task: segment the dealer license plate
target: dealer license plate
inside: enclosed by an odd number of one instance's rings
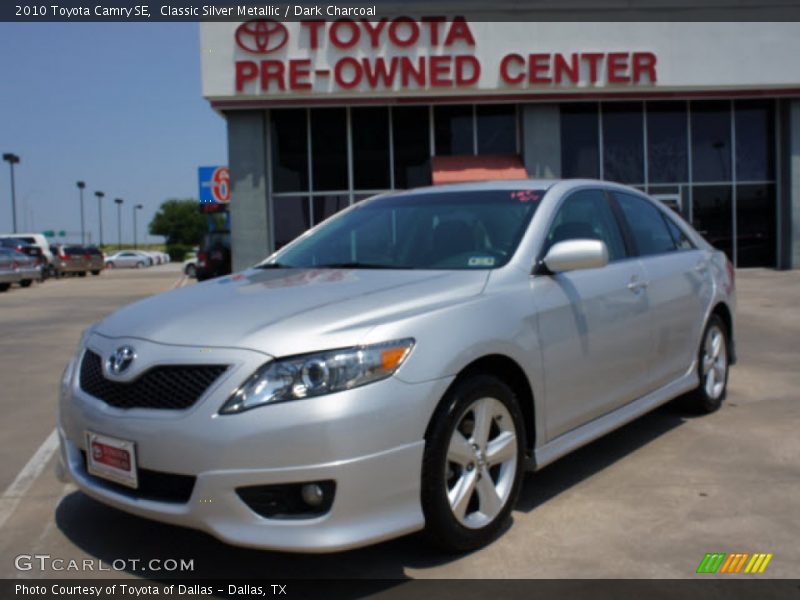
[[[91,474],[134,489],[138,488],[138,480],[134,442],[86,431],[86,440],[87,470]]]

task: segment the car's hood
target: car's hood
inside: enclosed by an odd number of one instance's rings
[[[247,348],[278,356],[355,344],[374,326],[465,300],[480,293],[484,287],[490,271],[439,271],[331,269],[251,269],[244,272],[179,289],[137,302],[116,312],[97,325],[96,331],[104,336],[141,338],[160,343],[181,345]]]

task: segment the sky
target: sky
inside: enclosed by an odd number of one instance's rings
[[[213,111],[201,94],[199,27],[197,23],[1,23],[0,32],[0,152],[17,154],[22,160],[15,168],[18,231],[62,230],[74,234],[67,240],[80,241],[80,218],[78,180],[86,181],[84,196],[86,228],[93,242],[98,242],[98,202],[93,191],[103,191],[103,242],[117,243],[117,208],[113,198],[122,198],[122,243],[133,242],[132,206],[139,203],[145,207],[137,213],[139,241],[156,242],[162,238],[146,237],[147,225],[165,198],[197,198],[197,166],[227,164],[225,120]],[[0,161],[0,232],[12,232],[9,164]]]

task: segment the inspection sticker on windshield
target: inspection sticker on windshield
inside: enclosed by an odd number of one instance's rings
[[[490,267],[494,266],[495,262],[495,258],[491,257],[482,257],[470,257],[468,261],[468,266],[473,267]]]
[[[105,436],[88,431],[86,431],[86,450],[87,470],[90,474],[136,489],[138,485],[138,481],[134,442]]]

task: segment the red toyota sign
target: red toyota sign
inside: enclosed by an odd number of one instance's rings
[[[261,19],[243,23],[236,29],[235,39],[239,48],[248,52],[258,54],[265,54],[277,51],[288,42],[288,32],[284,24],[268,19]]]
[[[237,93],[309,92],[320,88],[344,91],[362,89],[405,90],[433,88],[465,89],[479,85],[484,65],[476,50],[476,41],[469,23],[459,16],[449,19],[442,17],[427,17],[417,20],[406,17],[376,20],[343,18],[333,21],[303,21],[292,24],[292,34],[300,37],[292,46],[307,49],[308,57],[275,56],[259,60],[243,59],[235,62],[235,89]],[[497,80],[507,87],[525,87],[557,84],[619,85],[656,84],[657,57],[653,52],[629,51],[587,52],[577,51],[570,53],[509,53],[499,58],[499,64],[486,66],[486,71],[496,72]],[[250,54],[271,54],[285,47],[289,40],[289,29],[277,21],[262,19],[244,23],[236,29],[235,40],[239,49]],[[324,61],[314,54],[327,47]]]

